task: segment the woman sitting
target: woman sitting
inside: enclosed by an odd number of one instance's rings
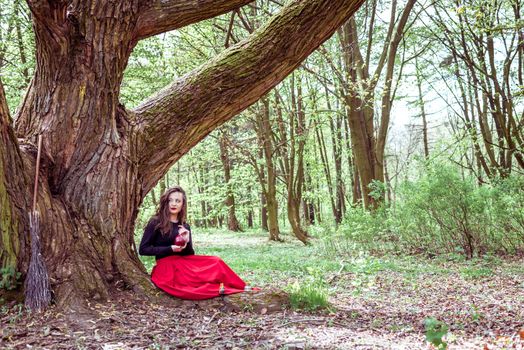
[[[160,289],[178,298],[196,300],[212,298],[220,295],[238,293],[250,289],[242,279],[218,257],[213,256],[195,255],[192,242],[191,227],[186,223],[187,203],[186,194],[181,187],[177,186],[167,190],[161,197],[159,207],[155,215],[150,220],[145,229],[139,248],[139,255],[156,256],[156,262],[151,275],[152,282]]]

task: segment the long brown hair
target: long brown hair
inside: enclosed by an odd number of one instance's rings
[[[170,220],[169,201],[169,197],[172,193],[177,192],[182,193],[183,197],[183,204],[178,216],[179,225],[184,225],[186,222],[187,204],[187,200],[185,191],[179,186],[175,186],[166,190],[160,198],[159,206],[156,213],[156,217],[159,221],[156,227],[158,229],[164,234],[169,234],[172,225]]]

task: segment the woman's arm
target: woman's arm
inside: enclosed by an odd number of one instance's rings
[[[144,232],[139,248],[139,254],[142,255],[152,256],[163,255],[168,254],[173,252],[172,247],[170,246],[154,246],[153,244],[155,239],[155,235],[159,233],[155,230],[159,220],[151,219],[145,228]]]

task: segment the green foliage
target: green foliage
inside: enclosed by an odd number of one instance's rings
[[[323,247],[328,250],[336,251],[342,254],[354,250],[357,246],[362,249],[369,250],[381,249],[389,245],[392,240],[395,240],[390,229],[390,218],[389,211],[386,207],[381,207],[374,211],[368,211],[361,207],[349,207],[346,212],[345,216],[342,223],[336,230],[334,235],[325,236]]]
[[[464,177],[453,167],[443,164],[433,164],[417,180],[405,183],[400,189],[399,200],[393,217],[391,229],[398,232],[400,241],[412,250],[429,252],[433,254],[457,252],[469,257],[480,256],[490,251],[512,253],[524,247],[523,236],[524,232],[522,182],[522,177],[499,180],[491,185],[478,186],[473,177]]]
[[[488,267],[476,266],[469,266],[464,268],[460,271],[462,276],[466,278],[475,280],[478,279],[491,276],[493,275],[493,271],[492,269]]]
[[[437,349],[447,349],[447,343],[443,339],[445,335],[446,335],[448,331],[448,327],[445,323],[438,320],[434,318],[427,318],[424,322],[425,328],[425,332],[426,340],[430,343],[437,347]]]
[[[329,308],[328,295],[328,290],[322,273],[319,269],[311,268],[307,268],[307,275],[299,281],[295,281],[293,284],[289,285],[286,289],[289,294],[290,305],[294,309],[300,309],[314,311]]]
[[[21,273],[17,271],[16,270],[15,268],[11,266],[6,266],[8,267],[2,267],[0,270],[0,289],[9,290],[13,290],[17,288],[20,284],[20,281]]]
[[[26,92],[26,89],[29,84],[34,71],[35,61],[35,50],[34,35],[31,29],[32,23],[27,18],[31,17],[26,1],[16,1],[0,1],[0,78],[4,85],[8,105],[12,115]]]
[[[370,190],[369,195],[371,197],[375,200],[378,201],[385,199],[386,187],[385,183],[375,179],[374,178],[368,186]]]
[[[430,164],[424,163],[418,168],[418,177],[400,184],[397,191],[395,201],[391,207],[382,206],[374,211],[366,211],[360,206],[348,208],[342,223],[338,228],[325,230],[329,233],[324,235],[322,249],[337,254],[349,254],[356,249],[374,252],[392,251],[397,252],[423,253],[432,256],[439,254],[457,258],[463,256],[470,259],[492,254],[514,254],[524,250],[524,177],[518,175],[495,180],[490,184],[479,185],[476,178],[460,173],[458,169],[444,162],[434,160]],[[476,278],[491,274],[490,270],[481,270],[464,271],[464,275]],[[373,189],[379,197],[383,188],[379,182],[374,182]]]

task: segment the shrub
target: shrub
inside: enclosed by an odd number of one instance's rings
[[[395,200],[390,207],[381,207],[373,211],[368,211],[360,207],[349,207],[342,223],[333,234],[324,238],[322,247],[327,253],[346,255],[351,254],[360,249],[383,252],[391,249],[431,255],[444,254],[458,254],[471,258],[491,253],[515,254],[524,251],[524,177],[516,175],[503,179],[493,179],[492,183],[479,185],[475,177],[462,174],[457,168],[444,163],[435,162],[431,165],[426,164],[418,171],[419,177],[413,180],[402,183],[397,191]]]
[[[313,311],[327,308],[329,307],[327,286],[320,271],[311,268],[307,268],[308,275],[301,282],[297,281],[290,285],[286,288],[289,295],[290,304],[293,309],[300,309]]]
[[[522,248],[524,235],[523,178],[496,180],[493,184],[477,185],[474,177],[463,177],[454,167],[438,164],[430,168],[418,180],[404,183],[401,188],[394,218],[399,231],[399,238],[402,243],[415,250],[420,250],[437,254],[455,252],[463,253],[469,258],[482,255],[489,251],[510,253]]]

